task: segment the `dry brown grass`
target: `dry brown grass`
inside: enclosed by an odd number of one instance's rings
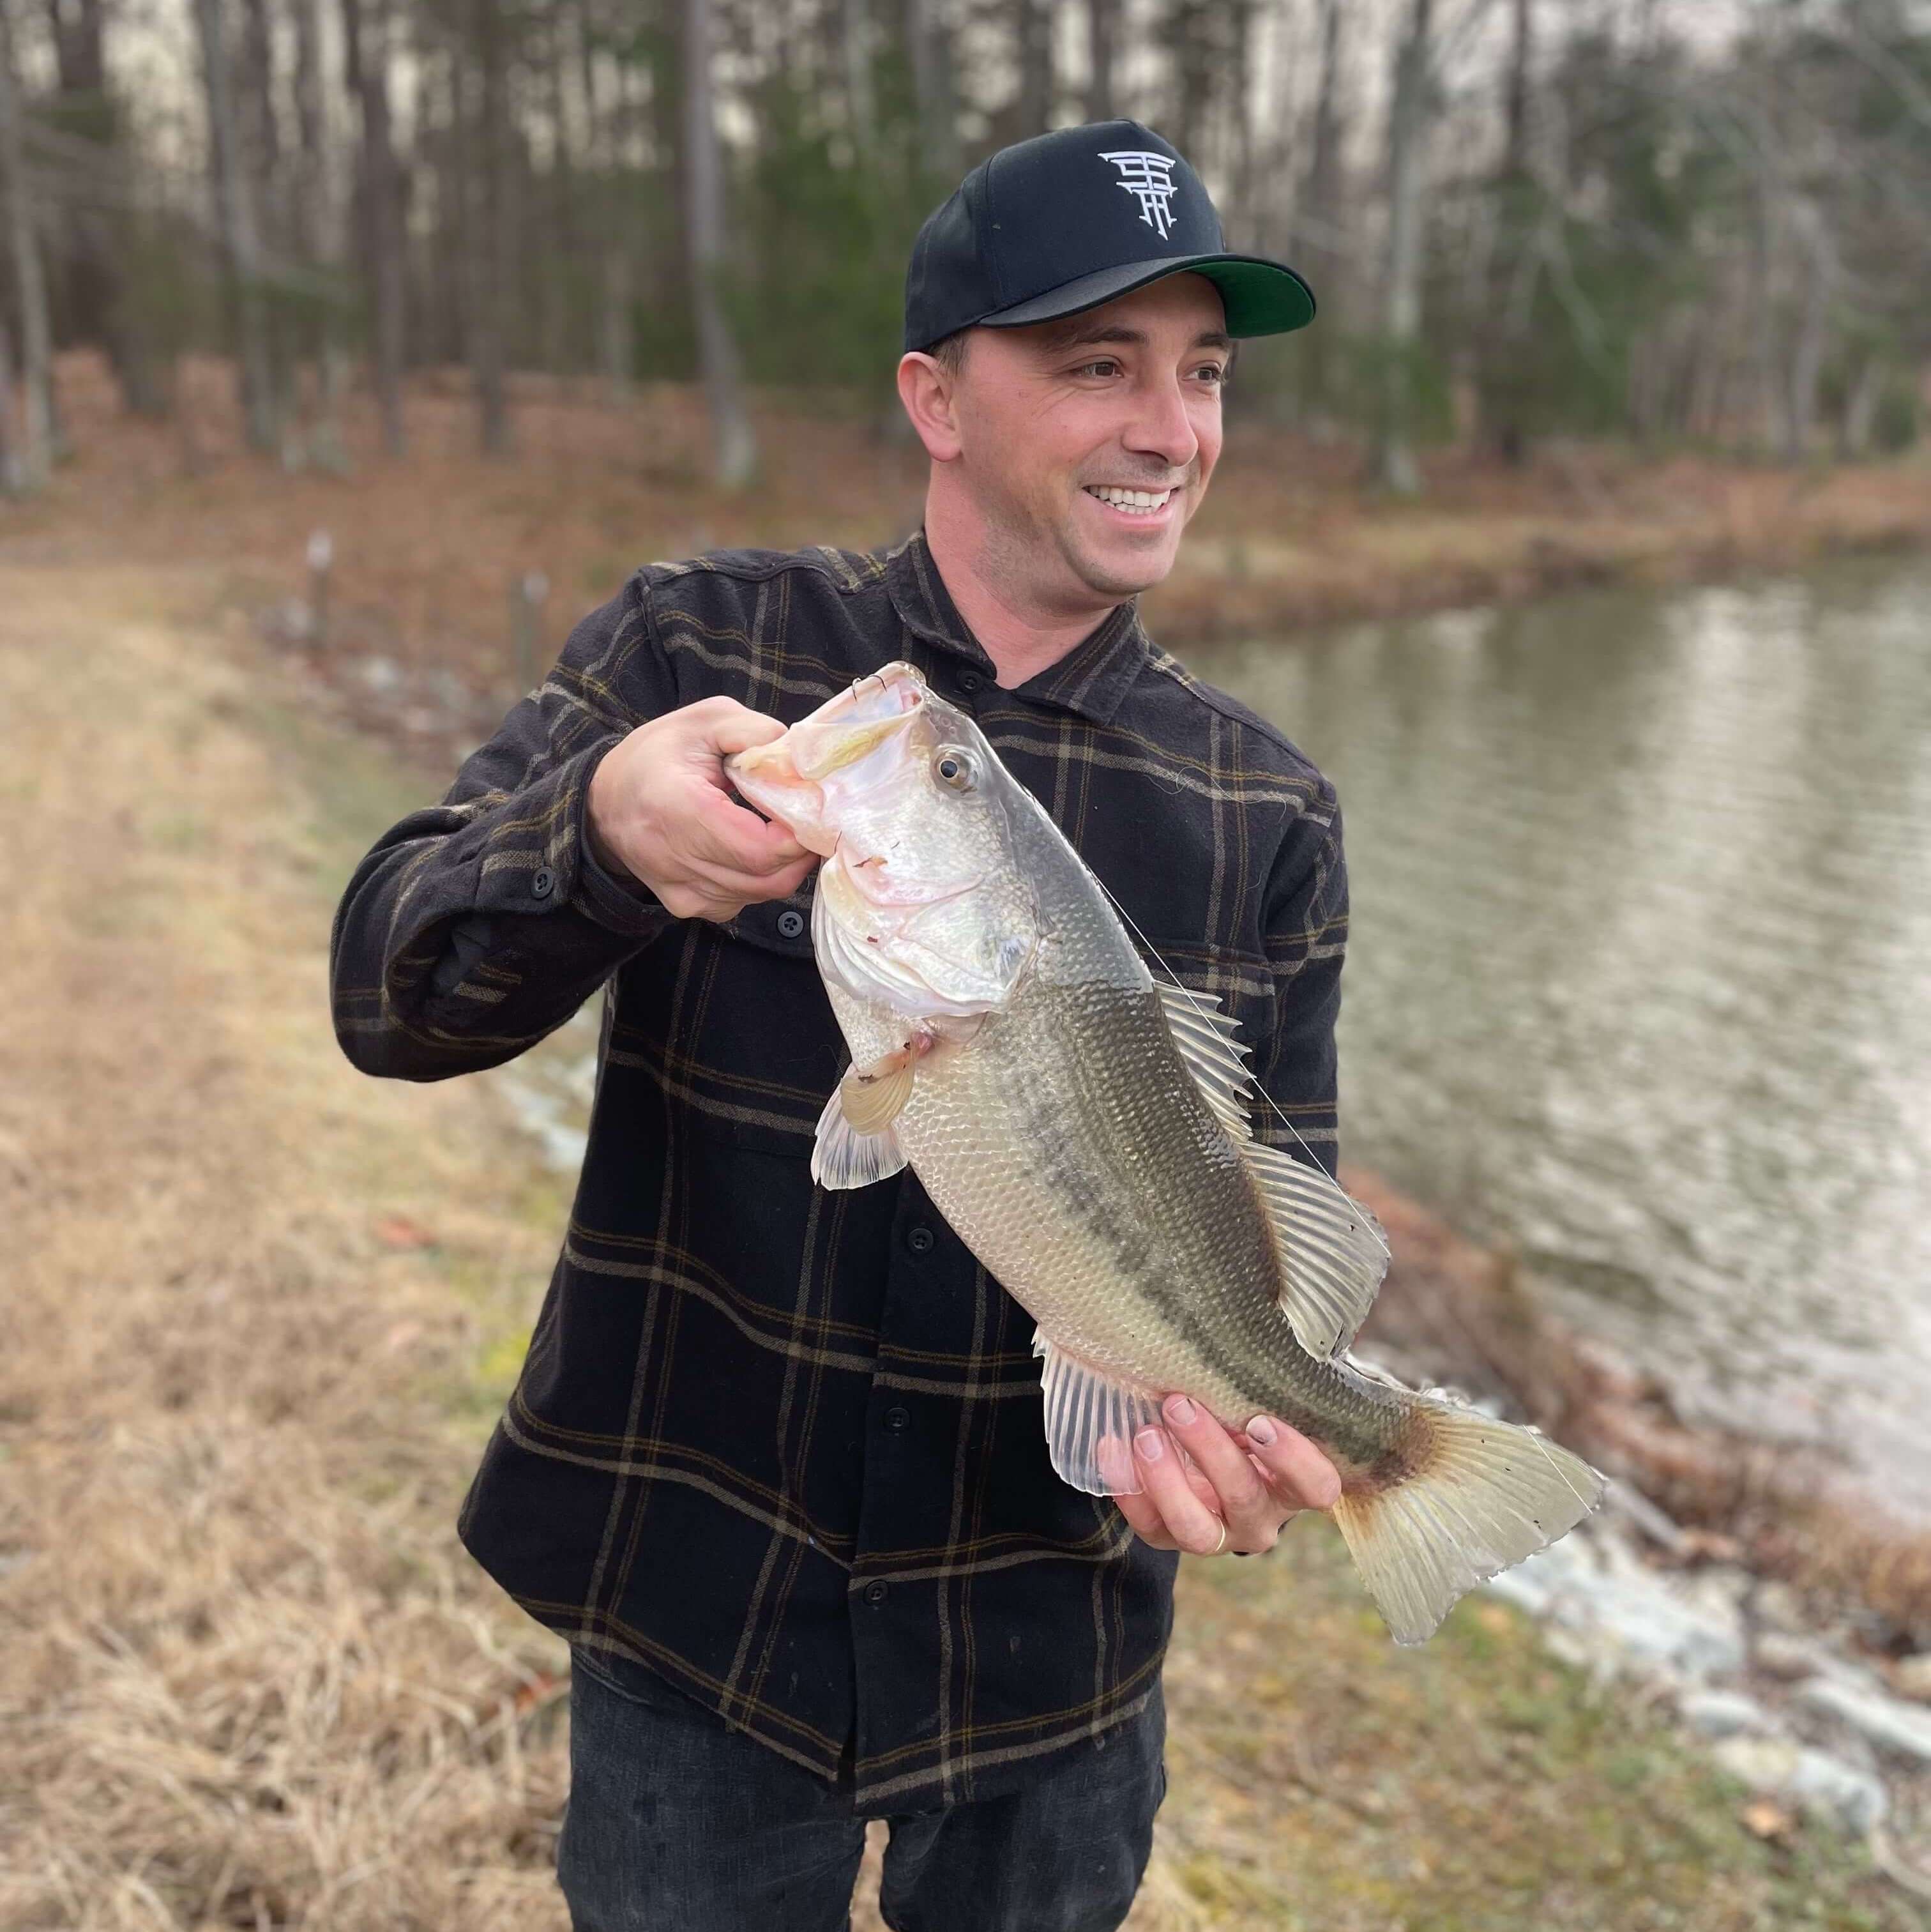
[[[561,1922],[544,1865],[563,1788],[555,1736],[560,1648],[503,1609],[454,1544],[451,1517],[471,1454],[446,1400],[496,1327],[521,1316],[551,1244],[517,1187],[513,1147],[474,1090],[376,1089],[340,1061],[325,1025],[322,967],[332,849],[266,745],[238,722],[247,696],[231,662],[190,651],[130,580],[76,598],[70,580],[10,574],[0,596],[7,942],[0,955],[0,1186],[10,1234],[0,1378],[0,1922],[10,1927],[527,1927]]]

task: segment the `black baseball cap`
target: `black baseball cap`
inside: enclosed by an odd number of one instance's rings
[[[979,165],[923,224],[913,245],[907,280],[904,349],[919,351],[967,326],[1012,326],[1056,318],[1097,305],[1175,272],[1197,272],[1215,284],[1223,297],[1228,334],[1243,338],[1297,330],[1314,319],[1315,301],[1305,280],[1282,262],[1226,251],[1219,218],[1197,173],[1167,141],[1139,122],[1121,118],[1055,130],[1000,149]]]

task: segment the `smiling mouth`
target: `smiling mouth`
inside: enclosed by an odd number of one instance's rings
[[[1156,490],[1105,486],[1083,485],[1086,493],[1126,514],[1152,516],[1165,508],[1177,491],[1172,487]]]

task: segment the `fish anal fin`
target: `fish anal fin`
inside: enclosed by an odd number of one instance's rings
[[[880,1132],[868,1134],[859,1132],[847,1114],[844,1105],[844,1084],[832,1093],[818,1121],[811,1165],[811,1178],[830,1191],[861,1188],[898,1173],[907,1165],[907,1159],[889,1120]]]
[[[1132,1454],[1132,1441],[1138,1430],[1160,1420],[1159,1396],[1120,1380],[1073,1355],[1042,1334],[1036,1338],[1035,1351],[1043,1356],[1042,1379],[1048,1447],[1053,1466],[1063,1480],[1089,1495],[1135,1494],[1142,1489]]]
[[[1213,997],[1156,981],[1155,986],[1173,1042],[1208,1106],[1235,1139],[1247,1140],[1252,1133],[1249,1109],[1253,1089],[1237,1021],[1222,1011]]]
[[[1375,1218],[1322,1171],[1260,1143],[1251,1142],[1242,1149],[1273,1229],[1283,1277],[1279,1301],[1302,1348],[1318,1358],[1327,1358],[1351,1341],[1366,1318],[1389,1264],[1387,1240]]]

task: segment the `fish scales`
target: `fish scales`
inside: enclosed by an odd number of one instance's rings
[[[1471,1584],[1544,1546],[1601,1499],[1597,1473],[1537,1432],[1414,1391],[1356,1366],[1346,1352],[1387,1264],[1378,1228],[1326,1176],[1254,1143],[1246,1115],[1251,1089],[1212,1003],[1160,991],[1084,862],[966,717],[903,664],[890,666],[729,766],[740,791],[825,856],[813,914],[814,950],[853,1063],[820,1119],[813,1172],[829,1187],[867,1186],[910,1165],[948,1223],[1039,1324],[1049,1453],[1065,1480],[1095,1491],[1132,1488],[1138,1479],[1119,1444],[1169,1391],[1183,1390],[1236,1431],[1256,1414],[1275,1414],[1321,1446],[1342,1477],[1335,1515],[1364,1580],[1399,1642],[1420,1641]]]

